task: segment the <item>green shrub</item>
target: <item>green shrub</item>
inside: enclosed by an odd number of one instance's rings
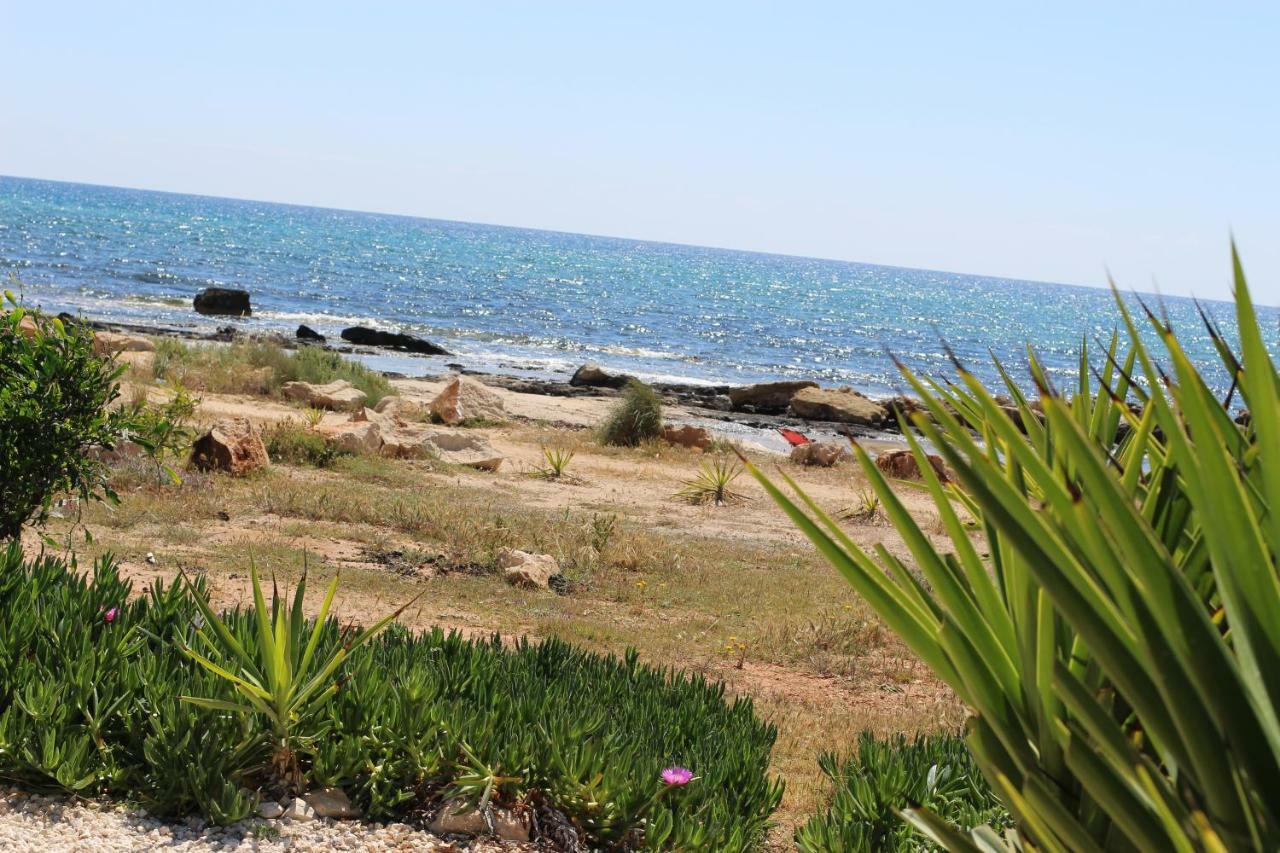
[[[911,806],[924,806],[951,823],[967,829],[982,825],[1007,826],[1008,817],[961,738],[950,734],[925,735],[910,741],[901,735],[882,741],[865,731],[860,737],[856,753],[843,759],[826,752],[819,759],[820,768],[836,788],[829,809],[799,828],[795,834],[796,845],[802,853],[904,853],[937,848],[920,837],[898,816],[901,810]]]
[[[338,460],[351,454],[338,448],[321,434],[287,420],[272,425],[264,431],[263,437],[270,459],[274,462],[328,469]]]
[[[496,804],[526,802],[560,814],[588,848],[742,851],[758,845],[783,789],[766,775],[776,730],[756,719],[748,699],[726,700],[721,685],[639,664],[633,652],[623,660],[580,651],[560,641],[472,641],[438,631],[414,635],[397,624],[345,657],[340,684],[328,702],[300,707],[291,723],[303,785],[340,785],[371,818],[419,815],[458,791],[479,803],[487,779],[502,778],[490,791]],[[83,575],[50,557],[25,562],[16,544],[0,556],[0,715],[0,778],[35,788],[137,799],[157,815],[180,815],[195,809],[214,821],[229,822],[253,810],[259,796],[278,796],[271,765],[273,728],[261,714],[236,714],[180,701],[181,696],[240,702],[233,685],[187,657],[183,648],[199,648],[196,629],[209,623],[183,585],[152,587],[146,596],[134,600],[109,557]],[[229,633],[253,660],[262,660],[263,642],[252,609],[224,614]],[[321,624],[314,658],[327,661],[349,641],[349,634],[332,619]],[[672,764],[689,767],[696,777],[686,785],[665,785],[660,773]]]
[[[966,835],[926,808],[906,809],[907,817],[947,849],[1130,850],[1280,850],[1280,616],[1280,378],[1267,349],[1240,265],[1234,261],[1238,355],[1206,316],[1206,325],[1237,395],[1252,415],[1239,425],[1163,320],[1144,306],[1146,323],[1163,348],[1158,362],[1122,297],[1116,299],[1128,352],[1121,357],[1116,334],[1102,363],[1092,366],[1084,350],[1072,397],[1057,392],[1036,358],[1029,365],[1041,396],[1038,410],[1005,372],[1016,418],[971,374],[962,369],[955,384],[928,383],[903,370],[925,408],[903,426],[949,541],[942,549],[921,529],[864,450],[856,448],[859,463],[918,568],[920,578],[887,549],[862,549],[798,489],[799,505],[754,472],[792,519],[881,616],[972,710],[967,741],[980,768],[1017,823],[1017,841],[981,828]],[[942,486],[912,425],[956,473],[956,485]],[[973,542],[965,516],[977,521],[986,543]]]
[[[120,394],[118,379],[121,371],[111,359],[94,355],[92,332],[79,324],[66,325],[44,313],[23,311],[11,293],[4,294],[14,309],[0,316],[0,540],[17,537],[25,523],[43,524],[48,518],[54,499],[67,493],[81,500],[116,499],[107,482],[107,471],[97,451],[110,450],[136,427],[137,407],[112,406]]]
[[[662,433],[662,399],[660,394],[646,384],[632,379],[627,385],[621,398],[612,410],[601,428],[600,440],[607,445],[634,447],[648,440],[660,437]]]

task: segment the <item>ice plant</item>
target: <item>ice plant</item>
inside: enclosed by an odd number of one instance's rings
[[[114,622],[118,615],[118,607],[113,607],[105,611],[103,618],[105,623],[109,624]]]
[[[674,766],[663,769],[661,773],[661,777],[662,782],[669,786],[682,786],[688,784],[693,778],[693,773],[689,769],[679,766]]]

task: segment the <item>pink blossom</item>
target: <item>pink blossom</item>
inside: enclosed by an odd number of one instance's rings
[[[109,624],[114,622],[118,615],[118,608],[112,607],[105,612],[103,616],[104,622]]]
[[[678,766],[673,766],[662,770],[660,778],[667,786],[681,786],[689,783],[693,778],[693,773],[689,769]]]

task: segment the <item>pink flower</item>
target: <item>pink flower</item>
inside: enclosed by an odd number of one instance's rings
[[[689,783],[693,778],[693,773],[689,769],[678,766],[674,766],[662,770],[660,777],[665,784],[669,786],[682,786]]]
[[[114,622],[118,615],[118,608],[112,607],[105,612],[103,616],[104,622],[109,624]]]

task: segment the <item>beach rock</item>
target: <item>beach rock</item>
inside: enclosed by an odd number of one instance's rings
[[[450,800],[443,804],[436,816],[428,826],[429,831],[438,835],[486,836],[491,832],[483,814],[465,799],[458,797]],[[493,808],[492,812],[494,833],[500,838],[510,841],[529,842],[531,835],[531,821],[526,814],[518,815],[509,809]]]
[[[732,411],[733,405],[731,397],[726,394],[717,394],[711,396],[702,398],[697,401],[697,404],[705,408],[717,411],[727,412]]]
[[[793,447],[790,456],[790,460],[795,463],[803,465],[823,467],[831,467],[843,461],[851,459],[852,455],[844,446],[837,442],[821,442],[815,441]]]
[[[386,415],[404,423],[419,421],[423,419],[424,409],[419,403],[397,395],[388,395],[379,400],[373,410],[378,413]]]
[[[247,290],[214,287],[205,289],[196,294],[193,301],[193,305],[196,312],[203,315],[251,316],[250,294]]]
[[[430,440],[434,431],[422,424],[411,424],[397,422],[393,428],[381,427],[382,444],[380,451],[382,456],[390,458],[418,459],[438,457],[439,451]]]
[[[270,460],[261,436],[254,425],[246,418],[231,418],[217,422],[203,435],[194,442],[190,459],[191,465],[201,471],[218,470],[237,475],[242,475],[267,466]]]
[[[459,375],[447,384],[444,390],[430,402],[430,411],[444,423],[453,426],[469,421],[506,421],[507,415],[502,398],[480,382]]]
[[[322,435],[338,450],[355,455],[370,455],[380,453],[384,443],[382,430],[378,424],[365,420],[352,420],[335,422],[326,420],[316,426],[315,430]]]
[[[424,441],[430,451],[442,461],[452,464],[462,465],[483,470],[496,471],[505,459],[483,436],[468,432],[433,430],[426,433]]]
[[[894,479],[913,480],[921,480],[922,476],[918,463],[913,453],[908,450],[893,450],[880,454],[875,461],[877,466],[886,476]],[[949,480],[942,458],[930,453],[927,458],[931,466],[941,482],[946,484]]]
[[[341,338],[351,343],[360,345],[391,348],[413,353],[433,355],[450,355],[447,350],[426,340],[412,335],[357,326],[344,329],[341,333]]]
[[[265,800],[259,806],[257,813],[259,817],[268,820],[280,818],[284,812],[284,808],[277,802],[269,800]]]
[[[819,387],[816,382],[800,380],[802,381],[782,381],[756,384],[729,389],[728,394],[734,411],[749,411],[762,414],[781,414],[785,412],[796,394],[802,390]]]
[[[663,437],[666,442],[673,445],[694,449],[704,450],[712,445],[712,437],[708,429],[687,425],[678,427],[669,425],[663,427]]]
[[[553,556],[541,554],[535,554],[513,549],[506,549],[499,554],[497,563],[507,582],[515,586],[527,588],[548,588],[553,576],[560,574],[560,567]]]
[[[93,350],[96,355],[114,355],[124,352],[154,352],[156,348],[153,342],[146,338],[103,331],[98,331],[93,334]]]
[[[302,822],[314,820],[317,816],[315,810],[303,799],[299,797],[291,800],[285,804],[282,816],[286,820]]]
[[[809,387],[799,390],[790,400],[790,410],[793,415],[804,419],[836,422],[878,427],[883,423],[887,413],[883,405],[849,388],[827,389]]]
[[[18,332],[29,340],[34,339],[38,333],[38,327],[33,317],[29,314],[24,314],[20,319],[18,325]]]
[[[569,385],[576,387],[603,387],[621,389],[633,378],[623,374],[615,374],[607,372],[593,362],[588,362],[577,369],[569,381]]]
[[[285,383],[280,390],[287,399],[306,403],[311,406],[336,410],[350,410],[362,407],[368,395],[356,388],[348,381],[339,379],[323,385],[318,385],[297,381]]]
[[[342,789],[334,787],[327,787],[315,790],[304,795],[305,802],[311,806],[317,817],[343,820],[359,819],[362,815],[361,810],[353,804]]]
[[[117,363],[129,365],[131,367],[144,371],[149,371],[153,369],[155,360],[155,353],[146,351],[123,351],[114,356]]]
[[[303,324],[298,327],[296,331],[295,336],[298,340],[311,342],[322,343],[326,341],[326,337],[307,326]]]

